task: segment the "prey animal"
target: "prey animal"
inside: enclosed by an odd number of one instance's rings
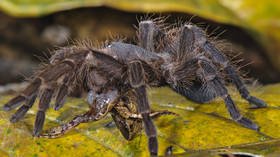
[[[112,42],[105,46],[98,48],[91,46],[71,46],[62,48],[56,51],[50,59],[49,63],[36,73],[31,80],[29,85],[17,96],[10,100],[3,108],[8,111],[20,106],[16,112],[11,118],[11,122],[16,122],[24,117],[26,113],[32,106],[36,98],[40,98],[34,126],[33,135],[41,137],[55,137],[65,133],[68,130],[82,123],[99,120],[104,117],[107,113],[111,114],[121,132],[127,140],[131,140],[142,128],[142,124],[148,139],[148,147],[151,156],[158,156],[158,144],[156,128],[152,119],[158,115],[173,113],[166,111],[152,112],[151,108],[147,95],[147,87],[158,87],[167,86],[176,92],[197,103],[205,103],[210,101],[217,97],[222,97],[232,119],[241,125],[254,130],[259,130],[259,126],[249,119],[241,115],[236,105],[229,94],[225,84],[228,80],[235,85],[242,97],[252,104],[257,107],[265,107],[266,103],[258,98],[251,96],[238,73],[236,68],[231,62],[222,50],[215,45],[203,29],[189,22],[183,23],[172,27],[168,27],[159,20],[144,20],[139,22],[139,27],[137,31],[138,40],[136,44],[127,43],[118,41]],[[88,99],[90,109],[87,113],[78,116],[68,123],[53,129],[48,134],[41,134],[45,118],[45,113],[49,106],[51,99],[55,99],[54,109],[57,110],[62,107],[70,91],[77,85],[80,86],[89,93]],[[131,101],[132,96],[136,100]],[[133,105],[128,105],[134,102]]]
[[[78,115],[69,122],[61,125],[57,127],[52,128],[48,131],[39,135],[39,137],[54,138],[61,136],[71,129],[77,126],[81,123],[86,123],[92,121],[96,121],[101,119],[109,113],[110,113],[117,127],[120,131],[123,136],[126,140],[132,140],[136,136],[142,131],[142,116],[137,112],[135,95],[131,92],[126,93],[126,94],[121,96],[116,102],[109,104],[104,99],[109,98],[102,95],[94,96],[91,90],[88,95],[88,103],[90,104],[99,105],[97,106],[91,106],[90,110],[82,115]],[[176,115],[175,113],[165,110],[161,111],[151,111],[150,116],[153,120],[154,119],[162,115]],[[107,107],[98,107],[102,104]],[[111,92],[112,96],[117,93]],[[92,101],[97,101],[100,103],[95,103]],[[95,116],[91,116],[95,113]]]

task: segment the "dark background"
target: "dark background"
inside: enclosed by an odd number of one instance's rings
[[[85,8],[59,12],[46,16],[35,18],[16,18],[0,12],[0,85],[16,82],[20,82],[29,77],[39,64],[43,60],[50,56],[50,51],[58,47],[69,45],[74,41],[88,39],[101,42],[110,39],[111,36],[117,36],[125,37],[130,41],[134,40],[136,29],[132,26],[137,24],[137,19],[147,14],[139,13],[126,12],[103,7],[97,8]],[[245,60],[241,63],[242,69],[247,75],[246,77],[255,79],[264,84],[278,82],[280,81],[280,76],[265,56],[265,52],[263,47],[243,29],[236,27],[217,23],[195,16],[187,14],[170,12],[162,14],[154,14],[153,17],[162,16],[169,16],[167,21],[172,23],[179,19],[188,20],[192,18],[192,21],[202,27],[207,28],[208,33],[214,33],[213,36],[219,35],[219,39],[225,39],[230,43],[232,47],[238,51],[237,53],[241,53],[240,58]]]

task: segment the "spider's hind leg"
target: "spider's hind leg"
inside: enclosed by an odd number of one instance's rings
[[[185,25],[180,28],[180,34],[178,39],[177,40],[176,45],[177,55],[176,62],[181,66],[177,66],[178,68],[174,74],[172,74],[176,79],[180,77],[180,80],[186,80],[190,83],[186,89],[186,87],[176,83],[177,84],[172,83],[172,89],[191,100],[198,103],[205,103],[210,101],[217,97],[216,91],[212,90],[207,90],[207,88],[204,88],[204,84],[195,76],[188,77],[188,75],[190,75],[196,71],[197,69],[196,65],[198,61],[199,55],[198,57],[197,49],[194,47],[198,45],[206,40],[203,38],[203,32],[196,31],[192,31],[191,29],[195,29],[190,25]],[[190,60],[189,59],[189,58],[194,58]]]
[[[259,130],[259,127],[253,122],[249,119],[241,115],[240,112],[237,107],[234,103],[226,88],[219,77],[214,65],[206,61],[201,61],[199,62],[198,63],[199,67],[201,67],[201,79],[205,80],[204,81],[205,86],[207,89],[216,91],[217,95],[223,98],[227,108],[229,112],[232,119],[242,125],[253,130]]]
[[[251,96],[245,85],[242,80],[237,73],[235,68],[230,64],[230,62],[225,55],[221,52],[211,43],[207,40],[207,36],[205,32],[200,28],[192,24],[187,24],[182,27],[182,29],[178,47],[180,57],[189,54],[187,53],[191,54],[195,52],[199,49],[200,50],[204,50],[202,51],[206,53],[204,54],[210,57],[208,58],[211,59],[213,63],[219,65],[225,72],[235,85],[242,97],[248,101],[250,103],[255,105],[260,108],[260,107],[264,107],[267,106],[265,102],[253,96]],[[198,90],[196,90],[191,91],[194,92]],[[193,97],[195,96],[191,96],[189,97]],[[206,92],[201,92],[204,93]]]
[[[229,77],[235,85],[239,92],[242,97],[243,98],[247,100],[250,104],[254,104],[258,108],[266,107],[267,105],[264,101],[253,96],[251,96],[249,92],[244,83],[237,73],[235,68],[231,65],[230,64],[225,55],[223,54],[209,42],[206,42],[204,47],[205,51],[211,55],[214,62],[215,62],[223,66],[224,70]]]
[[[216,91],[211,90],[207,90],[200,81],[196,80],[194,81],[193,81],[191,85],[187,88],[183,88],[179,86],[177,86],[173,87],[174,90],[179,93],[183,95],[188,99],[193,101],[197,103],[206,103],[216,98],[217,96]]]

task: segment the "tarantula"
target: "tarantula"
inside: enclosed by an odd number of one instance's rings
[[[232,119],[243,126],[257,131],[259,128],[255,123],[241,115],[237,107],[229,94],[225,85],[225,80],[230,80],[236,87],[243,98],[257,107],[265,107],[266,103],[258,98],[251,96],[235,68],[224,53],[216,47],[214,43],[210,40],[205,31],[199,27],[189,22],[183,23],[181,25],[167,28],[161,23],[156,20],[145,20],[139,22],[139,28],[137,32],[138,41],[138,45],[121,42],[112,42],[106,46],[99,48],[95,48],[91,46],[74,46],[61,48],[50,58],[50,63],[35,75],[30,84],[20,94],[9,101],[3,108],[7,111],[11,110],[21,105],[21,106],[11,118],[11,122],[18,122],[32,106],[36,98],[40,96],[39,107],[34,125],[33,136],[40,136],[55,137],[62,134],[81,123],[99,120],[104,117],[107,113],[111,113],[118,127],[126,139],[132,139],[137,131],[142,130],[142,122],[148,139],[148,146],[151,156],[156,156],[158,153],[158,145],[156,128],[153,123],[152,118],[164,114],[173,114],[167,111],[151,112],[150,106],[147,95],[147,86],[155,87],[168,86],[176,92],[197,103],[205,103],[210,101],[217,97],[222,97]],[[52,130],[46,134],[41,134],[45,118],[45,113],[49,106],[51,99],[55,95],[55,102],[54,109],[57,110],[62,107],[69,92],[75,85],[79,85],[89,93],[88,99],[90,109],[87,113],[77,116],[70,122]],[[131,102],[130,97],[135,97],[134,108]]]

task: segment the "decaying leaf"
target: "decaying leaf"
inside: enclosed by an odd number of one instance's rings
[[[187,155],[199,157],[204,155],[215,156],[222,153],[243,152],[266,155],[280,154],[279,144],[280,146],[280,107],[279,92],[280,84],[269,86],[254,88],[252,94],[265,100],[271,106],[261,109],[248,109],[250,106],[245,100],[241,99],[236,91],[231,90],[234,99],[240,108],[243,114],[254,121],[261,126],[260,132],[250,130],[241,126],[229,119],[229,115],[222,100],[218,99],[208,104],[200,105],[189,101],[166,88],[156,89],[151,89],[149,92],[150,101],[154,110],[169,110],[179,114],[179,116],[169,115],[161,117],[155,121],[158,130],[159,140],[159,151],[160,155],[164,155],[168,149],[172,148],[174,155],[183,156]],[[32,131],[36,108],[35,104],[31,111],[29,111],[25,119],[15,124],[9,123],[9,118],[14,112],[8,112],[0,111],[0,156],[32,156],[36,157],[61,156],[142,156],[148,156],[147,141],[144,133],[131,141],[126,141],[114,125],[110,116],[97,122],[83,124],[58,139],[32,138]],[[69,98],[65,106],[58,112],[51,109],[47,112],[47,119],[44,128],[45,130],[71,119],[76,115],[87,110],[87,105],[84,99],[79,99]],[[1,96],[0,104],[7,102],[12,96]]]

